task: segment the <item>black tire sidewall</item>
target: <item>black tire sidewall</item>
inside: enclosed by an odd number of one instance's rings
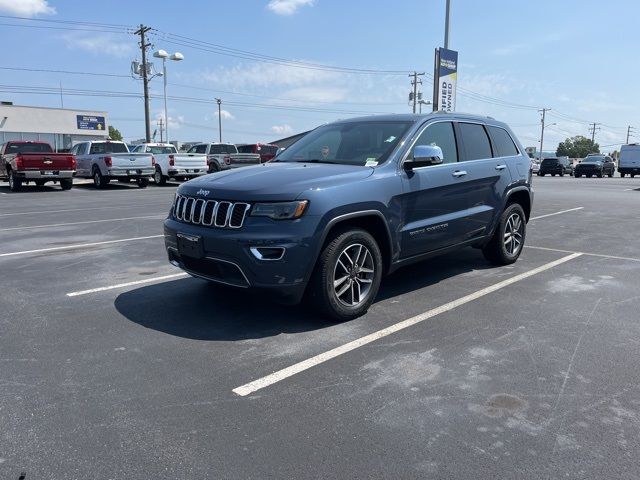
[[[319,258],[314,276],[316,276],[313,288],[319,289],[314,294],[317,301],[324,312],[336,320],[343,321],[352,319],[363,315],[375,300],[381,283],[383,265],[381,251],[375,239],[369,233],[361,229],[353,228],[337,231],[327,242]],[[366,300],[356,307],[349,307],[341,303],[336,296],[333,286],[334,269],[339,256],[343,250],[353,243],[360,243],[368,248],[373,258],[375,272],[370,291]]]
[[[484,256],[493,263],[500,265],[507,265],[516,262],[523,250],[526,238],[526,217],[523,209],[520,204],[514,203],[507,206],[502,213],[498,224],[491,240],[483,250]],[[507,252],[503,240],[508,218],[515,212],[519,214],[523,225],[521,245],[516,254],[512,255]]]

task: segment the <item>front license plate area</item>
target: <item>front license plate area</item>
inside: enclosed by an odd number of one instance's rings
[[[180,256],[185,256],[193,258],[204,258],[204,246],[203,242],[202,237],[194,235],[190,235],[179,233],[177,233],[177,240],[178,252]]]

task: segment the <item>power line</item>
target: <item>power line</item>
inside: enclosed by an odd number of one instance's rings
[[[20,71],[35,72],[51,73],[68,74],[76,75],[99,76],[110,77],[125,78],[129,79],[132,77],[130,75],[126,75],[94,72],[82,71],[54,70],[56,69],[31,68],[21,67],[6,67],[0,66],[0,70]]]

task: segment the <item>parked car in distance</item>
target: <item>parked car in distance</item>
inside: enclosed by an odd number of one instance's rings
[[[276,155],[278,151],[278,146],[269,144],[263,144],[258,143],[254,144],[236,144],[239,153],[247,153],[258,154],[260,155],[261,163],[267,162],[273,159]]]
[[[20,190],[23,184],[33,182],[36,186],[41,186],[50,181],[59,182],[62,189],[67,191],[73,187],[73,179],[76,169],[76,159],[71,153],[54,153],[50,144],[38,141],[8,141],[0,146],[0,178],[9,182],[10,190],[15,192]]]
[[[76,156],[77,166],[77,177],[84,178],[92,178],[96,188],[101,189],[106,187],[111,180],[127,183],[134,179],[140,188],[147,188],[150,177],[155,173],[155,159],[151,153],[131,153],[125,143],[119,141],[99,140],[78,143],[72,147],[71,152]]]
[[[289,303],[298,303],[305,292],[321,311],[340,321],[364,314],[375,299],[383,275],[413,262],[468,246],[479,248],[490,262],[500,265],[515,263],[523,248],[533,197],[528,156],[507,125],[488,117],[439,112],[428,115],[383,115],[338,121],[316,128],[268,163],[197,178],[179,187],[164,227],[164,240],[170,262],[196,277],[241,288],[263,289]]]
[[[589,177],[596,176],[601,178],[605,175],[612,177],[615,172],[615,165],[612,158],[606,155],[600,154],[590,154],[582,160],[579,164],[575,166],[574,172],[574,176],[579,178],[583,175]]]
[[[240,153],[234,144],[216,143],[200,143],[192,146],[187,153],[196,154],[204,154],[207,156],[208,168],[208,173],[212,173],[227,169],[260,164],[260,154]]]
[[[618,167],[621,178],[628,174],[633,178],[636,174],[640,175],[640,144],[631,144],[627,145],[621,145]]]
[[[195,177],[206,174],[208,169],[207,158],[206,154],[184,153],[178,153],[176,148],[173,144],[161,143],[144,143],[135,146],[131,153],[149,153],[153,155],[155,159],[155,171],[153,177],[155,183],[159,185],[164,185],[168,179],[183,180],[188,180]]]
[[[532,173],[538,173],[539,171],[540,165],[539,161],[535,160],[536,159],[531,159],[531,169]]]
[[[565,157],[560,157],[556,158],[548,157],[549,158],[544,158],[540,164],[537,174],[539,176],[545,176],[546,174],[563,176],[566,174],[573,175],[573,166],[569,160]]]

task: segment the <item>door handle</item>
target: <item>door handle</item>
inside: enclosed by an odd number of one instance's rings
[[[503,164],[500,164],[495,167],[496,170],[503,170],[507,168],[507,165]]]
[[[467,172],[463,170],[457,170],[451,173],[455,177],[462,177],[468,174],[467,173]]]

